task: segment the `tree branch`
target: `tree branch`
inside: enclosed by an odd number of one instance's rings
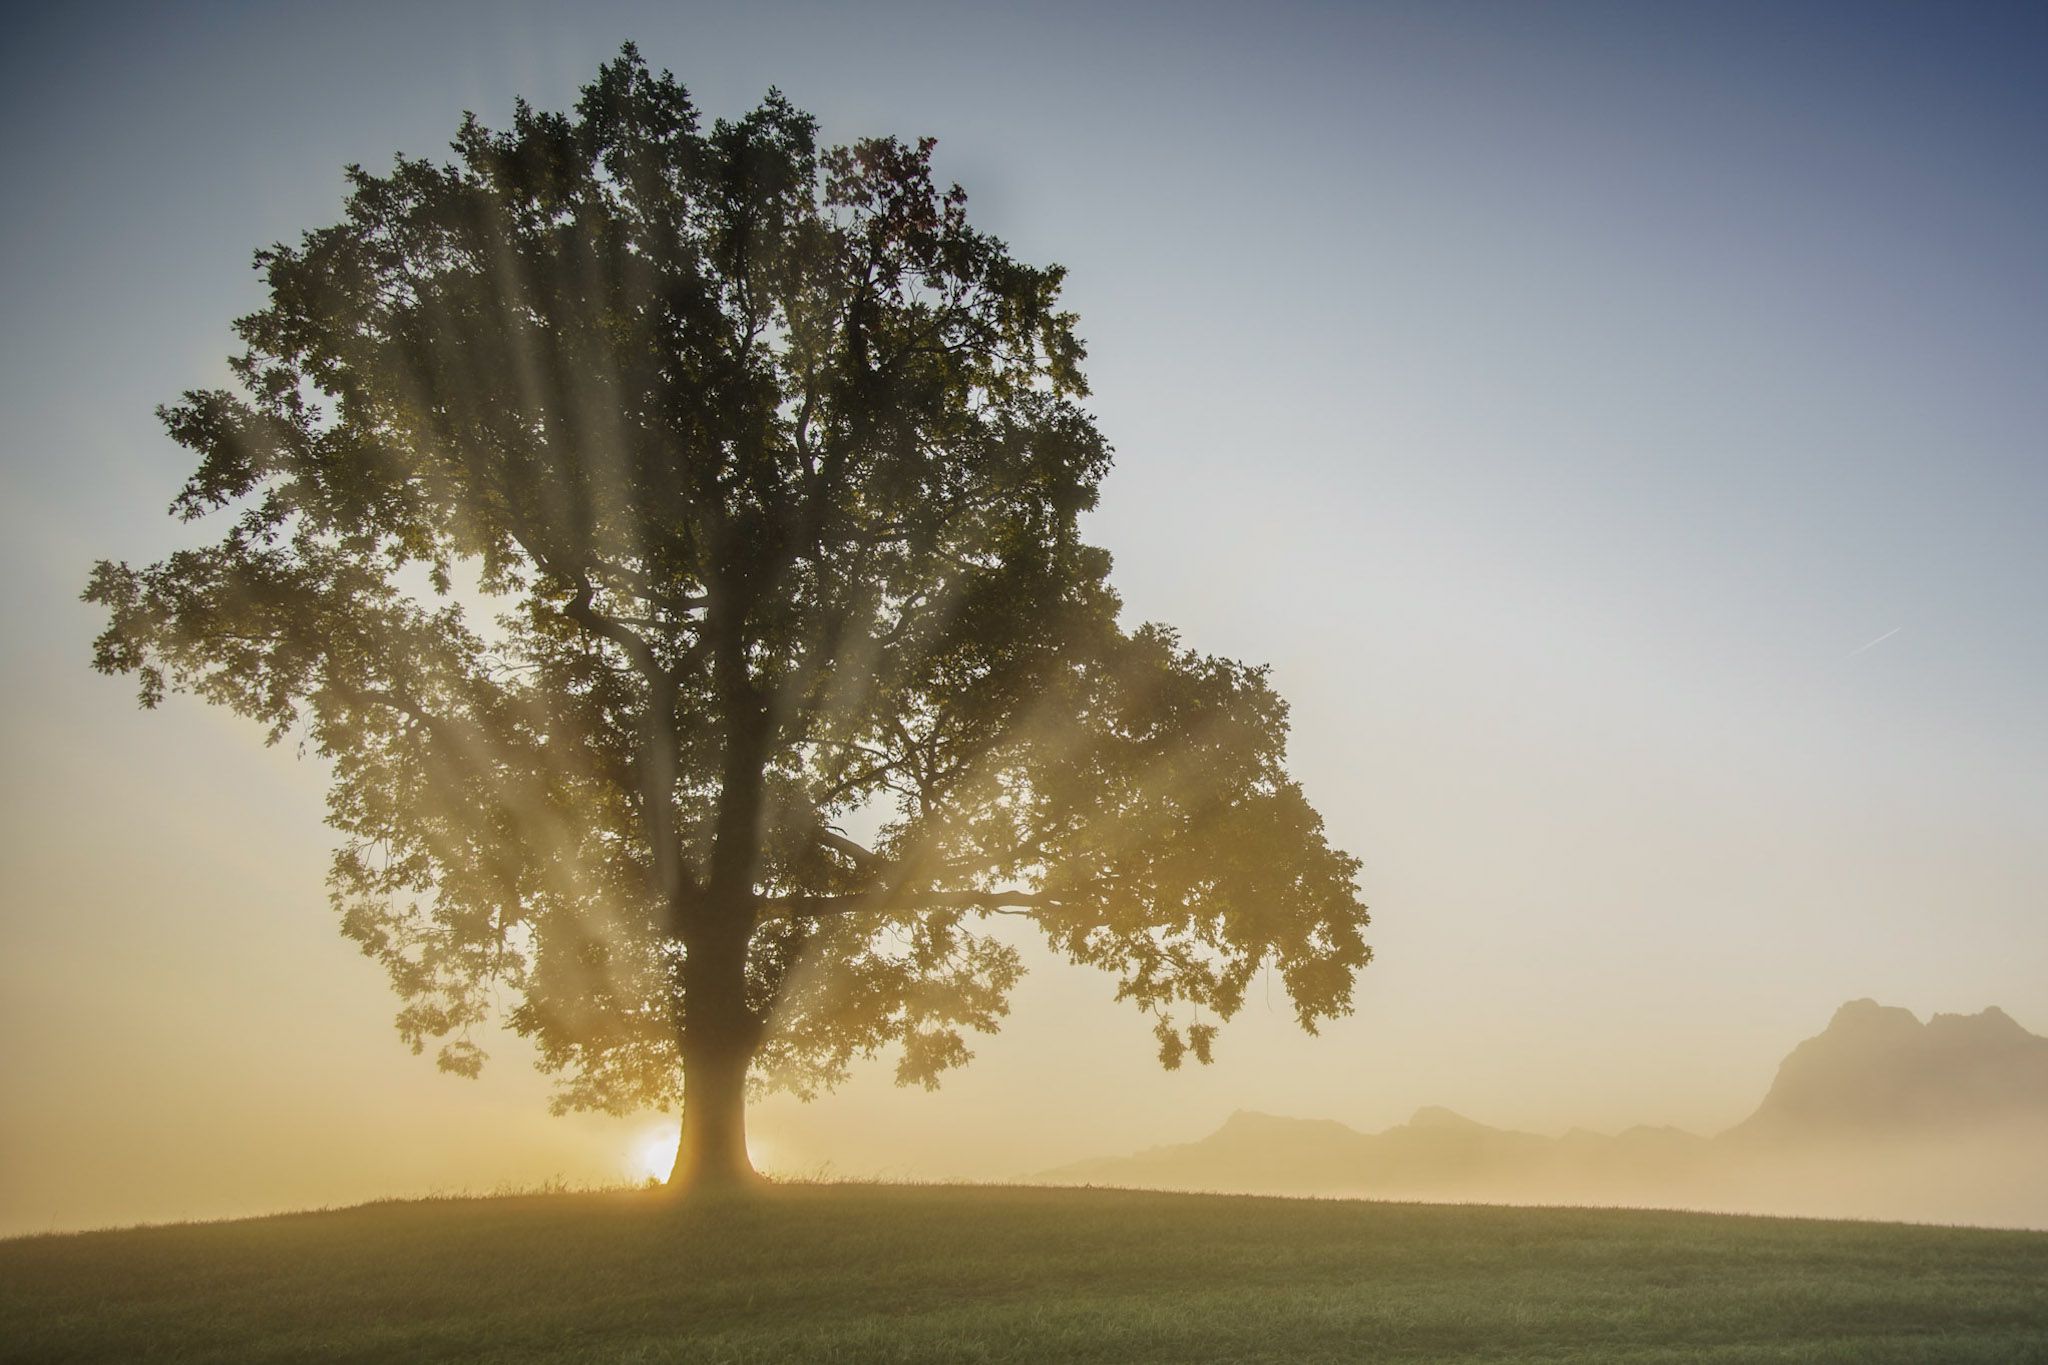
[[[847,857],[861,872],[879,872],[887,869],[890,865],[877,854],[862,845],[827,827],[821,827],[817,833],[817,839],[824,846]]]
[[[593,634],[619,645],[651,681],[660,682],[667,680],[667,673],[644,637],[619,621],[595,610],[592,604],[595,590],[588,578],[580,578],[576,593],[564,608],[564,614]]]
[[[868,910],[909,910],[916,911],[950,909],[996,912],[1025,909],[1035,912],[1059,907],[1061,903],[1045,895],[1014,889],[983,891],[909,891],[885,887],[870,891],[843,895],[763,897],[757,900],[757,917],[762,920],[822,918]]]

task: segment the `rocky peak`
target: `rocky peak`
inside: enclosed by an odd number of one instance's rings
[[[1823,1032],[1802,1042],[1787,1056],[1757,1113],[1730,1133],[1744,1137],[1899,1136],[1936,1129],[1964,1130],[2018,1118],[2048,1118],[2048,1039],[2031,1034],[1995,1006],[1974,1015],[1937,1015],[1924,1024],[1909,1011],[1863,999],[1842,1005]]]

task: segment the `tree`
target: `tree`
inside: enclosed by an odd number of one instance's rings
[[[994,1030],[1021,962],[991,917],[1021,916],[1064,956],[1111,972],[1118,996],[1153,1014],[1162,1062],[1202,1059],[1262,966],[1278,971],[1303,1027],[1345,1012],[1366,948],[1354,871],[1282,765],[1287,712],[1260,669],[1187,651],[1166,627],[1120,628],[1107,554],[1079,537],[1111,453],[1086,412],[1074,315],[1058,310],[1061,269],[1028,267],[967,221],[963,191],[934,185],[928,140],[818,148],[814,122],[773,91],[755,111],[704,131],[686,91],[626,48],[562,115],[519,106],[509,132],[463,120],[447,165],[400,157],[387,175],[352,166],[343,221],[256,254],[268,305],[237,323],[236,391],[191,391],[159,415],[198,462],[172,512],[227,521],[219,540],[143,568],[99,562],[84,596],[108,611],[95,666],[138,676],[143,706],[182,689],[298,739],[331,766],[332,893],[346,935],[389,970],[412,1049],[438,1039],[443,1068],[474,1075],[495,998],[559,1080],[556,1108],[682,1107],[677,1185],[721,1185],[752,1177],[743,1134],[748,1081],[809,1094],[891,1045],[899,1081],[929,1084],[970,1056],[962,1032]]]

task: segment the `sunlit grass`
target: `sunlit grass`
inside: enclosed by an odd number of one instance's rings
[[[784,1187],[753,1203],[695,1209],[647,1192],[400,1203],[249,1221],[33,1238],[0,1243],[0,1357],[39,1360],[440,1359],[607,1361],[1220,1361],[1513,1359],[1947,1361],[2048,1359],[2048,1234],[1628,1211],[1511,1209],[1214,1197],[1092,1190],[821,1185]]]

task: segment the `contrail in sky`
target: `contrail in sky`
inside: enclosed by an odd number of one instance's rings
[[[1848,653],[1844,658],[1852,658],[1875,647],[1899,633],[1902,627],[1894,627],[1893,629],[1869,641]]]

